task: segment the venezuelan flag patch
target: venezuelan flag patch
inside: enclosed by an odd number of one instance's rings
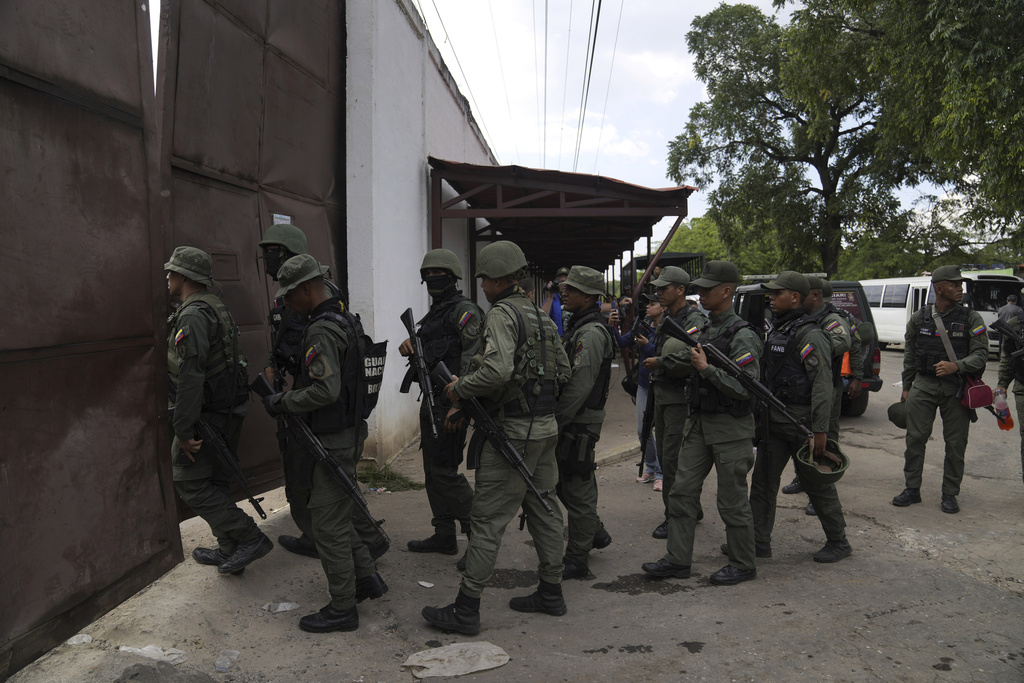
[[[574,352],[574,356],[576,356],[580,354],[583,349],[583,343],[581,340],[576,346]]]
[[[305,355],[304,362],[305,366],[308,366],[316,356],[317,354],[315,347],[310,347],[307,351]]]
[[[840,326],[840,322],[837,320],[833,320],[826,328],[827,331],[831,331],[837,327]]]
[[[459,327],[464,327],[472,319],[473,315],[469,312],[465,312],[459,319]]]
[[[741,367],[753,361],[753,355],[749,352],[735,359],[736,364]]]
[[[184,337],[184,328],[181,328],[176,334],[174,340],[174,344],[177,345],[180,340]]]
[[[800,355],[801,359],[805,359],[814,349],[813,344],[807,343],[801,350]]]
[[[699,328],[696,326],[692,326],[690,329],[686,330],[687,334],[691,335],[691,336],[699,332]]]
[[[983,325],[979,325],[971,330],[972,336],[976,336],[980,334],[985,331],[985,326]]]

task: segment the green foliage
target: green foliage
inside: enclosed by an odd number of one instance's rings
[[[395,492],[413,490],[422,490],[425,484],[413,481],[404,475],[391,469],[389,465],[379,467],[374,463],[360,465],[357,474],[358,481],[372,488],[384,488],[389,491]]]

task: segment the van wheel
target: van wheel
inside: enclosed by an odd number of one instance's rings
[[[854,399],[848,398],[844,396],[841,408],[842,415],[850,417],[857,417],[863,415],[868,405],[870,392],[864,390],[858,398]]]

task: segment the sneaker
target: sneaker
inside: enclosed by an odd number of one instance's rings
[[[663,479],[656,479],[653,486],[653,490],[660,493],[663,489]]]
[[[643,475],[636,478],[636,483],[650,483],[654,478],[654,474],[645,472]]]

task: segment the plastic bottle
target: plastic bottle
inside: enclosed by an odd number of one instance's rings
[[[994,406],[1000,429],[1006,431],[1012,430],[1014,426],[1014,422],[1010,414],[1005,391],[998,389],[994,393]]]

